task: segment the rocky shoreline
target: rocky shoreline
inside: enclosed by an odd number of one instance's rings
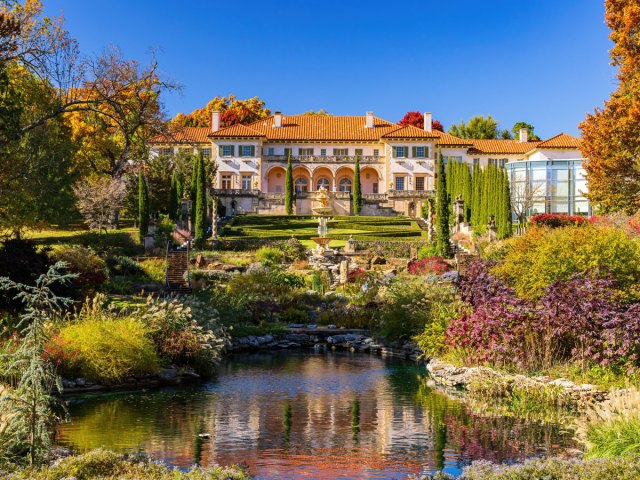
[[[553,388],[560,391],[569,398],[579,408],[606,400],[609,396],[608,392],[598,389],[595,385],[587,384],[579,384],[564,378],[552,378],[545,376],[531,377],[519,374],[510,374],[487,367],[458,367],[432,358],[427,364],[431,383],[438,386],[468,390],[472,382],[486,382],[499,383],[504,386],[506,391],[511,390],[514,386],[523,387],[530,390],[538,390],[546,388]]]
[[[398,342],[382,343],[367,335],[349,333],[341,334],[338,329],[334,335],[297,333],[290,333],[274,335],[250,336],[233,338],[224,351],[224,355],[258,352],[290,350],[310,350],[316,352],[322,352],[332,350],[366,353],[416,362],[423,362],[419,348],[412,342]],[[71,394],[97,392],[115,390],[129,390],[186,384],[201,381],[201,376],[192,369],[173,365],[162,369],[158,374],[130,377],[117,384],[102,384],[82,378],[70,379],[62,379],[63,394]]]
[[[335,332],[337,334],[327,335],[300,333],[292,333],[275,335],[251,336],[234,338],[228,350],[229,353],[243,353],[248,352],[293,349],[312,349],[317,352],[330,350],[377,354],[383,356],[418,362],[423,362],[420,350],[415,343],[409,341],[405,342],[382,342],[368,335],[348,333],[344,334]]]
[[[62,379],[63,394],[70,394],[132,389],[151,388],[163,386],[176,385],[191,383],[201,380],[201,376],[193,370],[189,368],[174,366],[170,366],[160,370],[157,374],[151,375],[146,375],[126,378],[123,382],[116,384],[103,384],[87,380],[81,377],[74,379]]]

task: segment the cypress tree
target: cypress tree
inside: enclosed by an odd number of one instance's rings
[[[498,234],[500,238],[506,238],[512,235],[512,214],[509,179],[507,170],[503,168],[501,171],[502,186],[501,199],[501,205],[500,218],[501,222]]]
[[[193,164],[191,180],[189,192],[189,198],[191,202],[191,215],[190,213],[192,229],[193,229],[195,225],[196,207],[197,185],[198,181],[199,163],[202,155],[199,155],[193,159]]]
[[[475,164],[474,163],[472,171],[472,177],[471,179],[472,183],[471,216],[471,223],[475,228],[478,224],[479,203],[480,197],[479,186],[481,171],[479,165]]]
[[[471,212],[473,199],[471,171],[468,164],[464,164],[463,177],[463,192],[462,194],[465,201],[465,221],[469,223],[471,222]]]
[[[149,220],[149,204],[148,191],[143,168],[141,168],[138,177],[138,213],[139,235],[141,243],[144,243],[144,238],[148,232]]]
[[[361,210],[362,199],[361,192],[360,167],[359,155],[356,155],[355,165],[354,180],[352,195],[352,209],[354,215],[359,215]]]
[[[204,247],[206,240],[207,214],[207,200],[206,196],[207,190],[207,179],[203,159],[200,155],[197,163],[198,165],[198,169],[196,181],[196,187],[195,222],[195,244],[200,248]]]
[[[175,223],[178,219],[179,200],[178,195],[178,181],[177,174],[174,172],[171,178],[170,194],[169,199],[169,205],[168,209],[169,213],[169,218]]]
[[[293,215],[293,185],[292,168],[291,151],[289,151],[288,158],[286,173],[285,182],[285,210],[287,215]]]
[[[438,174],[436,182],[436,219],[437,223],[436,232],[436,253],[443,257],[451,257],[451,247],[449,241],[449,235],[450,231],[449,224],[449,198],[447,190],[447,186],[446,173],[441,152],[439,149],[438,154]]]

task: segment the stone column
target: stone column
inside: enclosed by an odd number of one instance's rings
[[[339,282],[342,286],[346,284],[348,280],[349,268],[349,261],[347,260],[342,260],[340,263],[339,278]]]

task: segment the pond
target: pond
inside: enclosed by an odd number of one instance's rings
[[[103,447],[119,451],[143,451],[174,466],[242,464],[257,478],[402,478],[441,470],[456,475],[473,460],[482,459],[503,462],[521,460],[529,456],[559,454],[573,445],[570,434],[559,425],[480,413],[478,409],[426,386],[427,372],[423,366],[363,354],[283,352],[232,356],[225,360],[215,381],[194,386],[69,397],[70,422],[61,425],[57,432],[57,442],[80,451]]]

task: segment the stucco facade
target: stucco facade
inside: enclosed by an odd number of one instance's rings
[[[553,162],[568,159],[582,159],[577,138],[562,134],[545,141],[529,141],[526,130],[515,140],[481,140],[461,139],[432,129],[431,113],[424,113],[424,129],[413,126],[403,126],[375,117],[371,111],[363,116],[313,116],[303,115],[285,116],[278,112],[267,118],[248,125],[237,125],[221,128],[219,112],[212,112],[212,129],[190,129],[190,133],[180,132],[181,142],[176,142],[167,136],[153,139],[151,155],[174,154],[180,151],[205,152],[209,158],[217,163],[217,172],[211,186],[229,212],[284,213],[284,194],[287,161],[291,157],[296,201],[296,214],[311,214],[313,192],[324,186],[331,194],[331,204],[337,214],[350,214],[350,193],[353,186],[355,162],[359,158],[363,199],[363,214],[381,215],[398,213],[417,217],[426,198],[434,194],[437,150],[441,151],[446,162],[454,161],[485,166],[491,163],[502,165],[533,161]]]

